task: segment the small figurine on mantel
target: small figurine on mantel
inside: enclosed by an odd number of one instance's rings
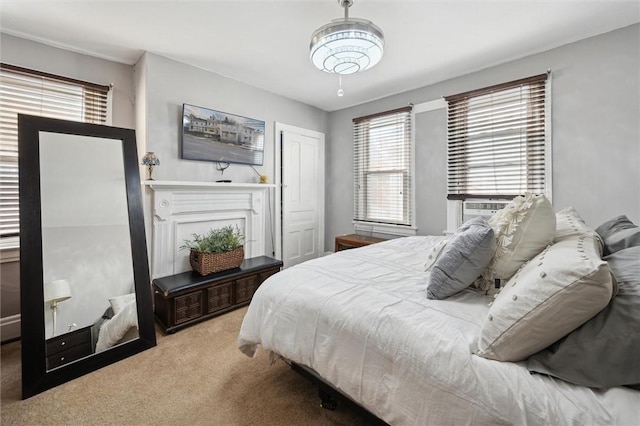
[[[220,161],[216,162],[216,169],[221,172],[222,176],[223,175],[225,170],[230,167],[230,163],[226,162],[218,162]],[[226,179],[219,179],[221,180],[216,180],[217,183],[230,183],[233,181]]]
[[[257,171],[253,165],[249,165],[258,176],[259,178],[259,183],[264,184],[268,183],[268,175],[262,174]]]

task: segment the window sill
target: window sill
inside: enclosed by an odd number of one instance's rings
[[[9,237],[0,239],[0,263],[15,262],[19,261],[19,237]]]
[[[417,228],[412,226],[403,226],[388,224],[375,223],[354,221],[354,230],[358,233],[381,234],[391,236],[413,236],[417,235]]]
[[[19,237],[14,237],[10,238],[7,238],[0,240],[0,263],[18,262],[20,253],[19,250]]]

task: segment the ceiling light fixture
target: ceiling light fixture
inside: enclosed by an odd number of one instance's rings
[[[310,47],[310,59],[317,68],[328,73],[351,74],[371,68],[379,62],[383,55],[384,37],[381,29],[368,20],[353,18],[349,18],[348,11],[354,0],[338,0],[339,5],[344,8],[345,14],[344,18],[335,19],[313,32]]]

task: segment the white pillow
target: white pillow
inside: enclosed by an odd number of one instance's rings
[[[517,196],[509,204],[492,216],[489,220],[489,224],[493,229],[497,244],[495,254],[480,279],[476,281],[476,287],[487,292],[493,291],[495,279],[499,279],[502,286],[525,263],[554,241],[556,226],[556,219],[550,201],[543,195],[536,195],[528,193],[523,196]]]
[[[594,230],[587,225],[577,212],[574,207],[570,206],[556,213],[556,229],[554,238],[554,242],[557,242],[569,237],[575,236],[586,235],[596,236],[596,238],[601,239]]]
[[[126,294],[121,296],[116,296],[109,299],[112,309],[115,315],[122,311],[122,310],[129,302],[135,301],[136,297],[134,292],[130,294]]]
[[[496,297],[482,326],[476,354],[487,358],[505,361],[520,361],[541,350],[568,334],[605,308],[617,290],[617,286],[606,262],[601,259],[601,244],[595,236],[582,235],[567,238],[545,249],[516,273]]]

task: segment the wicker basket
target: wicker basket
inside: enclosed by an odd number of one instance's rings
[[[244,250],[242,246],[229,252],[219,253],[205,253],[191,250],[189,258],[192,269],[202,275],[206,275],[225,270],[239,267],[244,259]]]

